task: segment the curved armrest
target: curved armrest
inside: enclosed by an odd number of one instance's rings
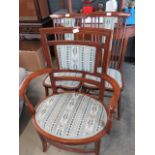
[[[113,78],[106,74],[104,74],[102,75],[102,79],[103,79],[109,82],[112,86],[114,91],[113,91],[114,93],[110,101],[109,111],[108,118],[107,127],[107,131],[109,134],[112,128],[112,122],[113,114],[115,111],[116,105],[117,105],[120,94],[120,88],[118,84]]]
[[[46,68],[48,69],[43,69],[33,73],[28,76],[27,77],[24,81],[22,85],[19,90],[19,96],[23,97],[26,102],[25,103],[26,106],[31,114],[32,116],[35,112],[35,110],[33,106],[29,100],[26,94],[25,93],[28,86],[31,80],[43,74],[50,73],[52,72],[52,69],[50,68]]]
[[[118,101],[120,94],[120,88],[118,84],[113,78],[106,74],[103,74],[102,76],[104,80],[108,81],[112,86],[114,91],[113,90],[114,93],[110,101],[110,112],[114,112],[116,105],[116,104]]]
[[[24,81],[19,91],[19,96],[23,96],[24,95],[29,84],[31,80],[43,74],[50,73],[52,72],[52,69],[50,68],[46,68],[48,69],[43,69],[36,72],[32,73],[28,76],[27,77]]]

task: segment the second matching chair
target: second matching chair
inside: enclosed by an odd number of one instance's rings
[[[102,30],[108,29],[112,30],[112,43],[110,53],[110,60],[109,67],[107,71],[108,76],[109,75],[116,80],[120,87],[122,93],[125,84],[124,81],[124,77],[123,70],[124,60],[126,48],[126,26],[125,22],[127,17],[131,14],[127,13],[121,12],[92,12],[94,13],[86,14],[63,14],[59,15],[57,14],[53,14],[50,16],[53,22],[53,27],[76,27],[97,28],[104,29]],[[120,119],[120,117],[121,95],[120,95],[117,108],[117,118]],[[65,34],[65,39],[68,40],[74,40],[74,38],[73,34]],[[47,81],[43,84],[47,92],[50,85],[50,84],[49,80],[45,80]],[[110,84],[106,83],[106,90],[112,92],[113,92],[113,90]],[[86,90],[95,89],[96,89],[95,86],[86,84],[86,88],[89,88]],[[100,66],[97,70],[101,73],[103,72],[101,67]],[[89,77],[87,78],[92,78],[98,80],[98,78],[94,77]]]
[[[108,76],[109,75],[117,81],[120,87],[122,93],[125,84],[124,82],[123,67],[125,54],[127,46],[126,29],[126,18],[130,16],[130,14],[129,13],[119,12],[94,12],[89,14],[85,14],[79,13],[81,14],[76,13],[70,14],[54,14],[50,15],[51,18],[53,22],[53,27],[89,27],[94,28],[92,27],[99,28],[108,29],[112,30],[113,34],[112,39],[112,47],[110,53],[111,53],[109,67],[107,71]],[[118,102],[117,115],[118,120],[120,116],[121,96],[121,94]],[[113,92],[111,85],[110,86],[107,82],[106,86],[106,90]],[[72,34],[69,34],[64,37],[67,39],[74,39]],[[102,68],[98,68],[98,72],[102,72]],[[87,86],[90,90],[90,88],[94,88],[94,86],[88,87],[88,83]],[[46,87],[47,89],[47,85],[43,85]]]

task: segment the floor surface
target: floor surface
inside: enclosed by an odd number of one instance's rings
[[[135,76],[135,66],[131,64],[125,63],[124,69],[125,77],[125,82],[126,84],[125,89],[122,94],[121,118],[120,121],[114,119],[113,123],[113,127],[111,132],[110,135],[108,135],[102,138],[102,142],[101,146],[100,155],[134,155],[135,149],[135,143],[134,145],[135,139],[134,133],[135,129]],[[25,107],[24,108],[22,114],[20,118],[20,127],[19,125],[20,131],[19,145],[20,149],[20,155],[78,155],[78,153],[74,153],[61,150],[56,148],[52,146],[49,147],[47,152],[45,153],[42,152],[42,147],[41,142],[39,138],[34,129],[30,120],[30,117]],[[43,98],[45,94],[44,95],[44,90],[42,86],[37,84],[44,78],[42,77],[37,79],[31,83],[29,88],[28,93],[31,99],[36,102]],[[31,89],[31,94],[30,92]],[[90,155],[92,154],[87,154]]]

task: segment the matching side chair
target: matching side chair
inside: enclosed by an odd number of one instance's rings
[[[100,150],[101,138],[110,132],[112,125],[113,114],[117,105],[120,93],[120,89],[119,86],[115,80],[106,74],[109,61],[108,61],[111,36],[111,30],[107,30],[92,28],[81,28],[77,29],[69,28],[44,28],[40,30],[45,57],[46,56],[48,68],[33,73],[27,77],[20,89],[20,96],[25,98],[26,105],[32,116],[32,122],[42,142],[43,152],[47,151],[48,144],[51,144],[59,148],[70,151],[81,153],[94,153],[99,155]],[[49,78],[51,83],[50,86],[52,90],[52,95],[48,96],[35,107],[33,105],[26,94],[26,90],[31,80],[43,74],[49,74]],[[110,100],[109,104],[105,104],[105,100],[104,96],[105,92],[105,85],[106,81],[110,84],[113,90],[113,95]],[[85,83],[95,86],[98,90],[98,96],[94,96],[87,91],[83,91]],[[55,70],[52,66],[52,59],[50,55],[50,48],[52,45],[55,50],[56,58],[58,67]],[[85,145],[93,142],[95,144],[93,149],[82,149],[73,146],[75,145]],[[102,67],[104,71],[103,73],[98,73],[96,68],[100,65],[99,58],[101,57],[103,61]],[[65,33],[74,34],[74,40],[65,40]],[[51,33],[55,36],[55,40],[49,40]],[[99,81],[87,78],[87,77],[97,77]],[[60,88],[66,88],[61,92]],[[100,40],[104,40],[101,45]],[[90,35],[92,36],[90,40]]]
[[[95,12],[97,13],[87,14],[89,15],[83,14],[73,14],[51,15],[51,17],[53,21],[53,26],[56,27],[89,27],[94,28],[108,29],[112,30],[112,41],[110,53],[110,61],[109,66],[107,70],[107,74],[116,80],[120,86],[121,92],[124,90],[124,79],[123,70],[124,60],[126,48],[126,25],[125,23],[126,19],[130,14],[122,12],[105,12],[99,13],[101,12]],[[121,94],[120,96],[117,108],[117,118],[120,119],[120,112]],[[106,83],[106,90],[112,92],[113,90],[110,84]],[[86,84],[85,86],[87,86],[88,90],[92,89],[96,89],[95,86]],[[70,38],[70,39],[74,39],[71,34],[68,34],[68,38],[66,35],[66,39]],[[101,73],[103,72],[101,67],[100,66],[97,70]],[[94,79],[96,78],[95,77],[88,77]],[[47,87],[47,84],[43,86]],[[97,80],[99,79],[97,78],[95,79]]]

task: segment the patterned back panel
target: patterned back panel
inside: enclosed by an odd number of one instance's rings
[[[63,23],[62,21],[64,27],[74,27],[75,25],[75,18],[66,18],[62,19]]]
[[[118,21],[117,17],[88,17],[83,20],[82,21],[83,26],[86,27],[90,27],[103,28],[107,29],[114,30],[115,26],[115,25]],[[105,39],[107,38],[103,37],[102,40],[103,43],[105,43]],[[112,49],[112,42],[111,45],[110,49]],[[104,52],[101,53],[104,54]]]
[[[53,20],[54,24],[54,27],[58,25],[56,24],[66,27],[75,27],[75,18],[63,18],[60,20]],[[69,33],[65,33],[67,34],[64,34],[65,40],[74,40],[74,34]]]
[[[58,62],[60,69],[64,69],[75,70],[84,71],[93,72],[95,71],[96,53],[96,47],[83,45],[57,45],[56,47],[58,59]]]
[[[90,27],[103,28],[114,30],[115,24],[116,22],[117,24],[118,20],[116,17],[88,17],[86,18],[81,22],[85,24],[82,26],[86,27]]]
[[[83,17],[85,18],[81,19],[81,26],[84,27],[90,27],[103,28],[107,29],[114,30],[116,22],[117,24],[118,22],[118,21],[117,17],[85,17],[87,18]],[[76,22],[77,19],[75,18],[62,18],[59,20],[54,20],[54,25],[59,24],[65,27],[74,27],[79,25]],[[74,40],[75,38],[74,39],[74,34],[69,33],[65,33],[67,34],[64,34],[64,39],[67,40]],[[102,36],[102,43],[105,43],[106,37]],[[103,59],[104,54],[104,50],[103,48],[101,53],[102,57]],[[111,53],[112,45],[112,41],[111,44],[110,51]]]

